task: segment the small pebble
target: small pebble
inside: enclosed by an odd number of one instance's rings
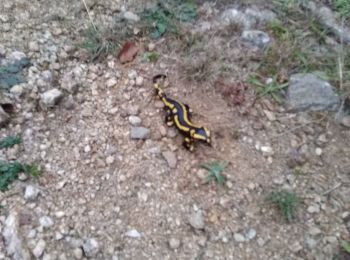
[[[174,250],[179,248],[181,243],[181,241],[179,239],[175,238],[170,238],[169,240],[169,244],[170,248]]]
[[[112,78],[108,80],[107,79],[106,85],[109,89],[110,88],[116,85],[117,83],[117,79],[113,78]]]
[[[106,163],[109,165],[113,164],[114,160],[115,160],[114,157],[115,156],[108,156],[106,159]]]
[[[27,185],[25,189],[24,197],[27,201],[31,201],[35,200],[38,196],[40,192],[41,191],[37,188],[31,185]]]
[[[255,238],[256,234],[256,230],[252,228],[251,228],[246,232],[245,237],[247,240],[251,240]]]
[[[323,152],[321,148],[317,147],[315,150],[315,152],[317,156],[321,156]]]
[[[54,223],[52,219],[48,216],[44,216],[40,218],[39,221],[40,225],[44,228],[49,228],[54,225]]]
[[[202,212],[203,211],[199,210],[195,212],[194,212],[190,215],[189,216],[188,221],[189,219],[189,224],[195,229],[204,229],[205,225]]]
[[[126,236],[133,238],[141,238],[141,234],[135,229],[131,229],[133,230],[128,230],[130,231],[126,232]]]
[[[93,238],[90,238],[84,241],[82,246],[84,253],[87,257],[95,257],[99,250],[99,246],[97,240]]]
[[[32,252],[33,254],[37,259],[40,258],[44,251],[46,246],[46,242],[42,239],[40,239],[36,245]]]
[[[307,209],[308,212],[312,214],[315,213],[319,213],[320,211],[320,206],[318,204],[314,204],[314,205],[309,206]]]
[[[235,233],[234,236],[235,241],[239,243],[241,243],[245,242],[245,238],[242,234],[238,233]]]
[[[82,249],[78,247],[79,248],[75,248],[73,251],[73,254],[75,259],[81,259],[83,257],[83,253]]]
[[[139,76],[138,76],[135,81],[136,86],[142,86],[143,82],[143,77]]]
[[[141,125],[142,121],[140,117],[131,115],[132,116],[129,116],[128,120],[130,124],[134,126],[138,126]]]

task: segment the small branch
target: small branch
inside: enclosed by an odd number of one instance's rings
[[[91,23],[95,31],[97,32],[97,29],[94,23],[91,15],[86,4],[85,0],[82,0],[82,1],[84,5],[88,15]]]
[[[335,186],[328,190],[323,193],[322,192],[322,196],[328,195],[330,193],[341,186],[342,184],[343,183],[339,183],[335,185]]]

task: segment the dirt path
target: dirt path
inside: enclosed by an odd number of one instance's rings
[[[34,64],[26,71],[28,82],[23,84],[23,94],[12,93],[16,101],[16,114],[7,127],[1,129],[1,136],[20,133],[24,142],[16,148],[1,152],[4,160],[14,154],[16,159],[39,163],[43,168],[43,174],[38,180],[16,181],[8,192],[1,193],[0,224],[4,240],[0,242],[0,259],[13,259],[5,237],[5,230],[12,226],[22,243],[17,251],[30,252],[33,259],[295,259],[330,259],[342,256],[340,243],[349,239],[349,182],[350,130],[335,123],[331,114],[325,112],[292,114],[265,98],[257,100],[253,107],[254,90],[250,85],[244,93],[247,107],[230,105],[224,95],[211,84],[187,81],[177,69],[182,58],[175,53],[165,54],[155,63],[141,62],[142,55],[126,66],[120,65],[113,54],[100,62],[88,63],[80,59],[84,53],[75,45],[82,29],[87,27],[88,19],[81,3],[70,4],[64,1],[34,2],[5,0],[0,19],[3,25],[0,31],[0,54],[7,58],[15,51],[23,52]],[[182,147],[182,138],[175,129],[165,126],[162,105],[154,95],[150,78],[157,72],[168,73],[170,85],[165,90],[169,95],[189,104],[194,111],[194,120],[208,126],[213,133],[213,148],[198,144],[194,153],[190,153]],[[267,204],[265,199],[268,193],[282,189],[294,191],[300,199],[293,222],[288,224],[275,206]],[[224,185],[202,184],[208,173],[199,165],[216,160],[230,162],[224,172],[227,179]],[[105,23],[111,23],[121,7],[120,3],[89,1],[93,15]],[[64,99],[52,109],[43,109],[38,105],[42,93],[53,88],[61,89]],[[229,48],[237,54],[236,59],[243,59],[250,50],[239,43],[239,35],[234,35]],[[250,65],[245,69],[235,62],[236,69],[231,78],[240,81],[252,70]],[[150,130],[140,141],[130,137],[131,130],[140,126]],[[168,48],[158,41],[155,46],[161,54]],[[219,16],[222,10],[213,6],[211,17]],[[8,223],[9,216],[14,216],[19,225]],[[25,197],[29,186],[38,192]],[[134,5],[130,2],[126,7],[131,11]],[[197,24],[206,19],[204,14]]]

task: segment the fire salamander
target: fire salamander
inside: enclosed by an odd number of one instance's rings
[[[165,120],[167,125],[171,126],[175,125],[178,130],[185,136],[183,144],[189,151],[194,151],[194,141],[201,141],[211,146],[211,136],[210,132],[206,127],[194,125],[191,121],[192,111],[188,105],[172,99],[167,97],[166,95],[159,85],[158,81],[167,77],[162,74],[160,74],[153,77],[153,81],[154,87],[159,98],[164,103],[166,112],[166,116]]]

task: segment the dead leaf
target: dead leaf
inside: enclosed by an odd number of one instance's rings
[[[126,42],[123,46],[121,50],[119,52],[117,57],[122,64],[133,61],[135,58],[139,50],[139,48],[132,42]]]

